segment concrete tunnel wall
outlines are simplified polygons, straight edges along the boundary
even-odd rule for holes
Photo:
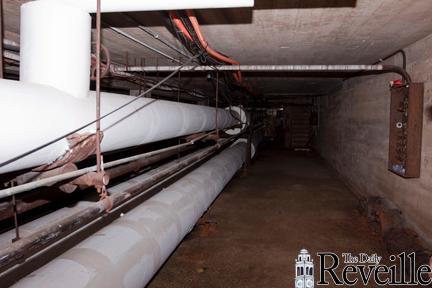
[[[414,82],[425,82],[423,134],[421,175],[420,179],[404,179],[387,170],[388,157],[390,102],[389,80],[401,78],[394,74],[353,78],[345,82],[341,90],[333,94],[321,98],[321,122],[318,149],[323,157],[336,169],[347,185],[359,195],[368,196],[381,196],[402,211],[406,220],[419,234],[422,238],[432,245],[432,215],[431,211],[432,195],[432,59],[432,34],[404,49],[407,54],[408,63],[407,68],[412,77]],[[402,60],[400,55],[396,55],[386,63],[401,65]]]

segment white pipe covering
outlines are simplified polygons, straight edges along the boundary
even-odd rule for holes
[[[131,0],[101,0],[101,12],[122,12],[145,11],[174,10],[196,9],[219,8],[248,7],[252,7],[254,4],[254,0],[176,0],[165,0],[153,1]],[[86,11],[89,13],[96,13],[96,0],[42,0],[40,1],[61,2],[77,7]]]
[[[0,80],[0,124],[0,133],[4,141],[0,141],[0,163],[33,149],[88,123],[95,119],[95,93],[91,91],[89,97],[83,98],[76,98],[51,87],[8,80]],[[101,121],[101,127],[104,134],[101,146],[103,152],[114,150],[215,129],[216,125],[215,108],[168,101],[158,100],[143,108],[144,105],[155,99],[141,98],[135,102]],[[0,168],[0,174],[7,172],[36,166],[52,162],[64,154],[69,149],[68,140],[64,139],[39,151],[10,164]],[[107,93],[102,93],[101,114],[103,115],[136,98],[129,96]],[[218,109],[218,127],[222,129],[239,123],[228,110]],[[95,126],[93,125],[78,133],[90,132],[95,133]]]
[[[195,224],[244,162],[246,144],[240,143],[226,150],[134,209],[130,212],[39,269],[21,280],[14,287],[74,288],[95,287],[113,287],[142,288],[147,284],[184,237],[189,233]]]
[[[73,6],[63,4],[59,1],[34,1],[21,5],[21,21],[20,80],[24,82],[48,85],[68,93],[74,97],[83,98],[87,97],[90,84],[91,35],[91,17],[87,12]]]
[[[0,126],[0,135],[7,140],[0,143],[0,163],[10,159],[61,136],[95,119],[95,92],[89,92],[91,47],[91,18],[89,13],[95,11],[96,0],[40,0],[27,2],[21,6],[21,19],[20,82],[0,80],[0,122],[9,124]],[[133,113],[138,108],[151,101],[147,98],[142,98],[114,115],[102,121],[102,129],[105,129],[102,144],[102,151],[108,151],[204,131],[215,129],[215,109],[208,107],[163,101],[159,101]],[[214,0],[188,0],[182,1],[174,0],[152,1],[130,0],[103,0],[101,12],[139,11],[197,8],[215,8],[253,5],[253,0],[232,0],[228,1]],[[61,156],[69,149],[68,140],[64,139],[7,166],[0,167],[0,174],[49,163]],[[101,103],[102,116],[134,98],[116,94],[103,93]],[[219,109],[217,126],[222,129],[238,123],[229,112]],[[79,132],[95,132],[94,125]],[[110,126],[124,118],[121,122],[112,127]],[[131,117],[125,117],[132,113]]]
[[[263,141],[264,137],[262,131],[256,131],[258,132],[254,134],[251,140],[251,155],[250,155],[252,160],[255,156],[259,146],[262,141]],[[232,146],[238,145],[240,143],[247,145],[248,141],[248,139],[246,138],[239,138],[234,142]]]

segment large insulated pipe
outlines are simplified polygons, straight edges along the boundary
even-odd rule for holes
[[[66,138],[13,163],[6,162],[33,149],[49,142],[94,120],[95,94],[89,90],[91,23],[90,12],[94,12],[96,2],[92,0],[40,0],[27,2],[21,6],[21,45],[20,82],[0,80],[0,122],[12,124],[0,126],[0,134],[7,138],[0,146],[0,174],[49,163],[56,160],[71,148]],[[102,143],[102,152],[113,150],[218,128],[222,129],[237,124],[236,117],[221,109],[218,113],[218,124],[215,123],[215,110],[208,107],[175,103],[142,98],[102,121],[104,136]],[[102,12],[140,11],[195,8],[214,8],[253,5],[253,0],[221,1],[203,1],[199,0],[175,1],[146,1],[128,0],[123,1],[105,0],[102,7]],[[112,111],[134,98],[122,95],[103,93],[102,98],[102,115]],[[94,126],[84,129],[79,133],[94,133]]]
[[[255,156],[259,146],[264,139],[264,137],[263,133],[260,129],[253,134],[250,145],[250,156],[252,160]],[[238,145],[240,143],[247,145],[248,141],[248,139],[246,138],[239,138],[234,142],[232,146]]]
[[[0,133],[5,141],[0,141],[0,164],[14,157],[68,133],[95,119],[95,101],[94,92],[90,92],[90,96],[86,98],[76,98],[51,87],[8,80],[0,80],[0,123],[5,123],[9,125],[0,125]],[[200,132],[216,129],[215,108],[146,98],[140,98],[131,104],[102,120],[101,126],[104,136],[101,145],[102,151],[109,151]],[[21,169],[33,167],[52,162],[60,157],[71,148],[67,139],[63,139],[34,153],[0,168],[0,174]],[[102,115],[106,114],[136,98],[129,96],[107,93],[102,93],[101,110]],[[236,125],[239,121],[232,115],[236,112],[219,109],[217,126],[221,129]],[[94,133],[96,127],[92,125],[80,131],[79,134],[88,133]]]
[[[161,266],[214,200],[244,162],[246,144],[240,143],[223,152],[145,202],[121,218],[109,225],[52,261],[19,281],[12,287],[66,287],[76,288],[89,287],[113,287],[142,288],[148,283]]]
[[[41,0],[28,2],[21,6],[20,41],[21,46],[20,55],[20,81],[51,86],[67,93],[75,97],[84,98],[88,96],[90,81],[91,37],[91,17],[88,12],[74,6],[66,5],[61,1],[47,1]]]
[[[51,86],[68,93],[73,96],[83,98],[87,97],[90,81],[89,77],[91,53],[91,20],[90,13],[96,12],[96,0],[40,0],[27,2],[21,6],[21,55],[20,80],[25,82],[43,84]],[[254,0],[211,0],[207,1],[197,0],[165,0],[161,1],[115,0],[103,0],[100,5],[103,12],[149,11],[204,8],[220,8],[253,6]]]
[[[184,0],[180,1],[176,0],[149,1],[131,0],[124,0],[120,1],[116,0],[103,0],[101,3],[101,12],[121,12],[144,11],[175,10],[199,9],[214,8],[224,8],[247,7],[252,7],[254,4],[254,0]],[[66,3],[80,8],[90,13],[96,13],[96,4],[94,0],[42,0],[45,1],[53,1]]]

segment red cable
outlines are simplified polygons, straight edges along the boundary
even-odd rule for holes
[[[181,20],[178,16],[176,12],[172,11],[170,11],[169,14],[174,24],[187,39],[193,42],[193,40],[192,36],[191,36]]]
[[[201,44],[207,52],[208,54],[221,61],[224,62],[234,65],[240,65],[240,63],[228,57],[221,54],[215,50],[210,47],[208,43],[205,39],[201,31],[199,23],[196,17],[193,12],[194,11],[188,10],[187,13],[190,21]],[[233,75],[238,83],[242,83],[242,78],[241,73],[242,72],[238,71]]]

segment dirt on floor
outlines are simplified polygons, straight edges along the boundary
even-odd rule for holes
[[[294,287],[295,273],[295,259],[303,247],[311,253],[317,266],[318,259],[317,252],[350,253],[354,254],[364,253],[386,255],[385,249],[379,236],[372,233],[365,218],[358,211],[359,202],[352,192],[341,182],[330,168],[318,157],[310,153],[295,153],[279,148],[271,147],[260,152],[245,175],[238,174],[229,184],[192,231],[184,240],[147,287],[153,288],[186,287]],[[319,275],[315,272],[316,282]]]

